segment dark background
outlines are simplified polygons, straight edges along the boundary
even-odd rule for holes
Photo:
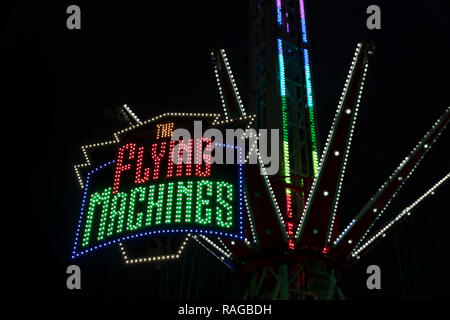
[[[222,112],[208,49],[219,45],[226,49],[245,104],[248,105],[248,5],[246,1],[215,0],[211,1],[146,2],[121,1],[116,3],[61,2],[50,4],[20,2],[2,10],[1,29],[2,94],[3,180],[3,263],[7,270],[3,275],[8,296],[34,298],[186,298],[186,287],[178,289],[183,277],[193,277],[190,298],[237,299],[240,286],[233,273],[192,242],[181,259],[167,266],[146,264],[125,267],[117,248],[109,248],[77,261],[82,269],[82,291],[76,292],[66,290],[65,283],[75,225],[78,217],[81,194],[72,166],[81,160],[80,146],[106,139],[121,125],[106,115],[105,111],[127,102],[143,120],[166,111],[204,112]],[[409,1],[354,1],[306,1],[309,35],[313,45],[312,60],[319,127],[322,147],[330,126],[356,44],[361,39],[377,40],[377,50],[370,67],[349,160],[340,209],[342,224],[351,219],[449,104],[450,42],[449,1],[425,1],[415,6]],[[449,212],[447,199],[450,194],[448,184],[423,205],[342,279],[341,286],[347,299],[449,299],[450,291],[448,236]],[[386,214],[394,214],[416,198],[449,171],[449,132],[448,128]],[[366,7],[371,4],[380,5],[382,12],[382,31],[368,31],[365,25]],[[365,268],[371,264],[380,265],[382,272],[382,291],[367,291]],[[77,3],[81,8],[82,30],[66,29],[66,7]],[[169,292],[159,292],[160,281],[169,284]]]

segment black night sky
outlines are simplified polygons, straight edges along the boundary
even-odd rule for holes
[[[194,112],[221,112],[221,106],[208,50],[216,45],[226,49],[245,105],[249,94],[248,58],[249,17],[247,0],[210,1],[148,1],[145,6],[140,2],[122,1],[93,4],[89,2],[21,3],[2,11],[1,27],[2,77],[6,80],[2,86],[2,118],[3,172],[6,176],[7,190],[3,191],[3,260],[8,270],[4,275],[9,296],[17,298],[117,298],[130,299],[185,298],[187,293],[178,289],[182,273],[195,279],[189,297],[204,299],[238,299],[240,286],[233,273],[193,242],[181,259],[166,266],[145,264],[124,266],[117,247],[108,248],[76,261],[83,271],[82,291],[67,291],[65,284],[75,226],[79,212],[81,193],[72,167],[82,159],[80,146],[108,139],[121,124],[108,116],[106,111],[126,102],[143,120],[167,111]],[[418,6],[409,1],[330,1],[307,1],[308,26],[313,48],[311,56],[322,147],[331,124],[355,47],[359,40],[376,40],[377,48],[370,67],[356,127],[339,211],[344,224],[353,217],[450,103],[450,25],[448,1],[422,1]],[[450,266],[448,243],[449,210],[447,201],[450,188],[446,185],[416,210],[414,214],[348,272],[340,285],[347,299],[450,299]],[[449,171],[450,132],[448,128],[385,214],[394,214],[413,201]],[[380,265],[382,272],[382,291],[367,291],[365,268],[372,264]],[[366,27],[366,7],[372,4],[380,5],[382,13],[382,30],[369,32]],[[82,27],[79,31],[66,29],[66,7],[71,4],[79,4],[82,14]],[[169,292],[159,292],[160,281],[168,281]]]

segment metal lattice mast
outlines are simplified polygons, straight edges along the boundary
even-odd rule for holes
[[[250,104],[250,112],[257,114],[258,118],[257,123],[258,128],[279,129],[285,131],[281,133],[280,153],[285,157],[290,161],[283,161],[283,174],[309,177],[317,175],[318,165],[318,154],[316,138],[316,125],[310,63],[310,50],[307,38],[305,11],[303,0],[298,1],[264,0],[252,0],[251,5],[250,51],[250,85],[251,89]],[[287,155],[285,151],[289,151],[291,155]]]
[[[315,110],[310,62],[310,50],[306,27],[305,5],[303,0],[253,0],[251,4],[250,65],[250,111],[257,115],[257,128],[280,129],[280,142],[281,168],[279,175],[287,186],[297,186],[303,189],[305,182],[303,178],[311,178],[316,176],[318,172],[318,152]],[[292,188],[286,187],[284,192],[278,196],[284,198],[282,209],[285,215],[287,232],[290,238],[289,247],[294,250],[295,243],[292,239],[294,234],[294,222],[303,211],[305,192],[293,193]]]

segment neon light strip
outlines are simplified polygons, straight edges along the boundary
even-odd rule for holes
[[[303,43],[307,44],[307,36],[306,23],[306,19],[304,6],[304,2],[303,0],[299,0],[300,12],[300,19],[301,25],[302,39]]]
[[[128,255],[122,243],[120,241],[119,245],[122,256],[126,264],[142,263],[149,262],[165,260],[174,260],[179,258],[184,250],[189,239],[190,234],[189,233],[182,243],[180,247],[176,253],[169,254],[156,256],[152,256],[137,258],[129,259]]]
[[[216,253],[210,248],[207,246],[201,241],[199,239],[196,235],[192,235],[192,238],[209,252],[215,256],[218,259],[222,262],[226,264],[226,265],[230,267],[224,260],[226,260],[225,259],[224,255],[220,256]],[[225,254],[221,251],[218,251],[223,254]],[[229,258],[228,256],[227,258]]]
[[[281,0],[277,0],[277,5],[276,3],[277,9],[277,17],[278,25],[281,26],[282,26],[282,19],[281,4]]]
[[[280,93],[281,97],[282,119],[282,126],[283,148],[283,153],[284,173],[285,179],[287,183],[291,183],[290,174],[289,149],[288,131],[287,114],[286,92],[285,77],[285,70],[284,61],[282,39],[277,39],[280,76]]]
[[[278,37],[277,43],[279,67],[280,87],[281,104],[282,114],[282,128],[283,150],[283,162],[284,164],[283,169],[286,183],[291,184],[290,172],[289,149],[288,123],[286,95],[286,86],[285,69],[282,40]],[[293,218],[292,209],[291,189],[286,188],[286,206],[287,218]],[[294,243],[292,239],[293,233],[293,225],[291,222],[287,222],[287,230],[289,241],[289,248],[294,250]],[[282,27],[281,0],[277,0],[277,15],[278,25]]]
[[[217,239],[221,244],[223,249],[227,254],[227,255],[231,257],[232,256],[232,252],[230,251],[226,245],[222,240],[222,239],[218,237]],[[211,240],[206,237],[207,236],[202,236],[206,239]],[[234,244],[234,241],[233,242]]]
[[[307,49],[303,49],[306,88],[307,104],[309,112],[309,117],[312,147],[312,153],[313,169],[314,177],[318,176],[319,167],[317,143],[316,132],[316,124],[313,99],[311,77],[309,57],[309,52]],[[299,0],[301,29],[302,35],[302,40],[304,44],[307,44],[307,38],[306,19],[304,5],[304,0]]]
[[[124,104],[122,107],[125,111],[135,122],[139,124],[140,122],[141,124],[141,121],[137,116],[131,109],[131,108],[126,105],[128,104]]]
[[[243,103],[240,96],[232,71],[229,64],[227,56],[224,49],[221,49],[221,53],[223,57],[224,62],[225,62],[228,75],[231,81],[232,87],[235,95],[238,101],[239,106],[241,113],[241,115],[246,116],[245,107],[244,109]]]
[[[244,197],[246,208],[247,213],[250,226],[250,230],[253,238],[253,242],[256,244],[258,243],[257,238],[256,229],[253,217],[253,214],[249,202],[247,194],[247,190],[245,193],[244,191]]]
[[[199,235],[199,237],[201,237],[203,239],[223,255],[229,258],[232,256],[232,253],[227,249],[222,248],[212,241],[207,237],[203,235]],[[221,239],[219,238],[218,238],[219,240]]]

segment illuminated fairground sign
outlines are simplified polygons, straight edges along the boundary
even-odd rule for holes
[[[243,154],[239,148],[232,144],[215,143],[214,138],[196,138],[195,133],[191,139],[173,139],[172,134],[175,129],[181,128],[193,133],[195,116],[175,116],[171,114],[152,119],[116,133],[114,140],[82,147],[86,162],[75,167],[83,192],[80,215],[76,231],[72,259],[95,250],[112,244],[144,237],[159,236],[168,236],[172,234],[201,234],[239,239],[243,239],[243,161],[237,161],[233,164],[218,164],[210,161],[212,155],[219,151],[224,152],[234,151],[236,158],[242,160]],[[210,115],[210,125],[220,126],[216,116]]]

